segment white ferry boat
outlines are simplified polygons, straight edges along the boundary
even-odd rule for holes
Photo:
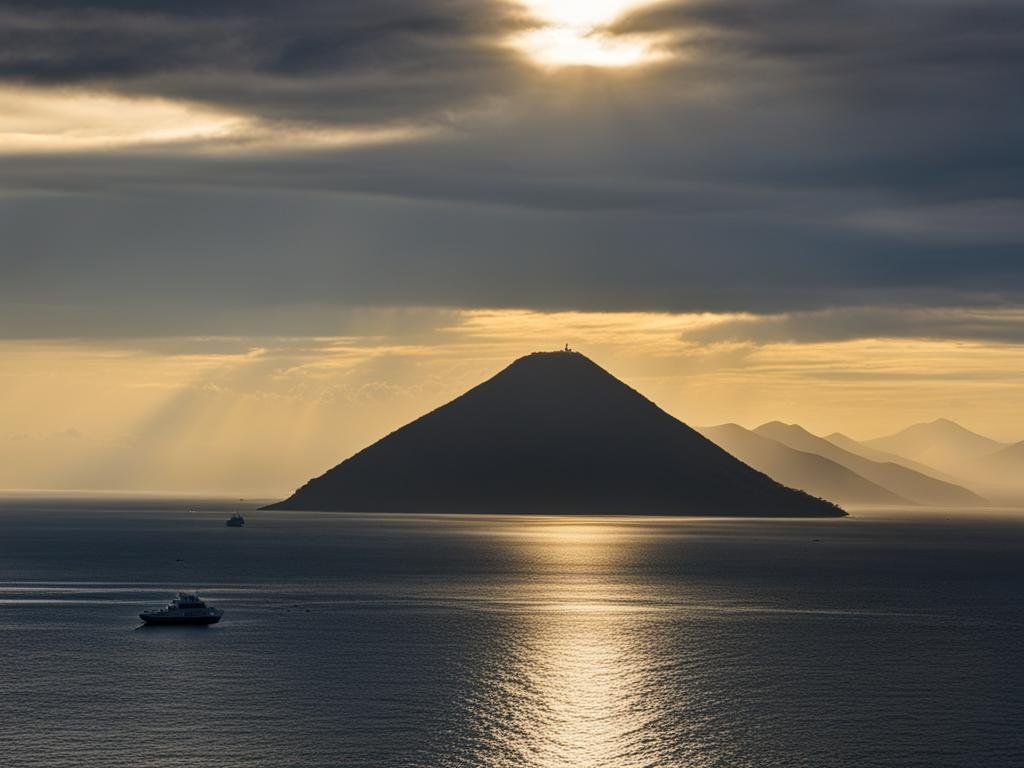
[[[146,611],[139,614],[140,618],[148,625],[203,625],[217,623],[223,615],[223,611],[208,605],[195,593],[180,592],[165,608],[153,611]]]

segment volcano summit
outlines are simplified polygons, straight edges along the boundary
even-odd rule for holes
[[[781,485],[744,464],[579,353],[564,351],[529,354],[459,397],[390,434],[300,488],[291,497],[267,509],[379,512],[562,514],[647,514],[674,515],[836,517],[846,514],[836,505]]]

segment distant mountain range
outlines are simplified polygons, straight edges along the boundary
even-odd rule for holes
[[[897,495],[918,504],[946,506],[958,506],[984,504],[985,500],[969,490],[960,486],[939,480],[899,464],[872,460],[851,452],[823,438],[816,437],[797,425],[787,425],[780,422],[771,422],[757,428],[758,434],[774,439],[792,448],[817,453],[842,465],[861,476],[891,491]]]
[[[779,516],[841,516],[846,514],[835,504],[787,487],[737,459],[580,354],[568,351],[527,355],[463,395],[394,432],[301,487],[292,497],[270,507],[274,509],[460,513],[570,513]]]
[[[752,431],[733,424],[701,429],[702,433],[745,462],[786,484],[843,504],[892,505],[923,504],[941,506],[975,506],[986,503],[984,499],[966,488],[936,478],[891,461],[877,461],[810,433],[797,425],[769,422]],[[847,438],[847,445],[860,446]]]
[[[933,467],[953,475],[963,472],[965,463],[979,460],[1005,449],[1007,445],[971,431],[948,419],[941,418],[930,422],[917,424],[885,437],[864,441],[865,445],[871,448],[896,454]]]
[[[905,459],[934,467],[942,473],[938,477],[955,478],[956,482],[966,484],[992,498],[1007,503],[1018,503],[1024,499],[1024,441],[1012,444],[1001,442],[969,430],[948,419],[941,418],[933,421],[914,425],[892,435],[863,442],[868,448],[896,453]]]
[[[1024,498],[1024,441],[1013,444],[1002,443],[969,430],[945,418],[914,425],[892,435],[860,442],[838,432],[819,438],[798,425],[771,422],[751,430],[732,424],[703,428],[702,433],[745,462],[784,483],[841,504],[866,504],[877,505],[906,503],[939,506],[976,506],[988,503],[988,498],[1015,503]]]
[[[841,433],[836,432],[825,436],[825,439],[841,448],[864,458],[877,462],[898,464],[923,474],[942,480],[955,483],[955,478],[935,468],[900,455],[880,450],[857,441]]]
[[[702,434],[742,461],[788,486],[843,504],[880,505],[906,505],[912,502],[863,477],[839,463],[813,452],[801,451],[735,424],[726,424],[701,429]]]
[[[1012,478],[1018,483],[1024,484],[1024,440],[1008,446],[997,451],[993,454],[976,459],[971,462],[971,466],[976,473],[980,473],[992,483],[1006,485],[1013,485]]]

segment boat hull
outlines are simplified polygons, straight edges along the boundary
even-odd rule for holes
[[[208,625],[217,623],[221,617],[220,615],[199,616],[185,617],[175,617],[161,616],[143,613],[138,616],[148,625],[156,626],[173,625]]]

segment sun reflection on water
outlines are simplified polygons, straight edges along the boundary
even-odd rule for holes
[[[524,556],[542,576],[514,597],[503,620],[505,631],[491,654],[487,675],[469,707],[482,736],[476,765],[501,766],[618,766],[650,764],[657,750],[648,735],[663,709],[652,697],[657,675],[657,662],[649,656],[651,615],[639,603],[638,587],[611,577],[638,542],[627,526],[582,520],[553,519],[529,522],[505,534],[516,538]]]

